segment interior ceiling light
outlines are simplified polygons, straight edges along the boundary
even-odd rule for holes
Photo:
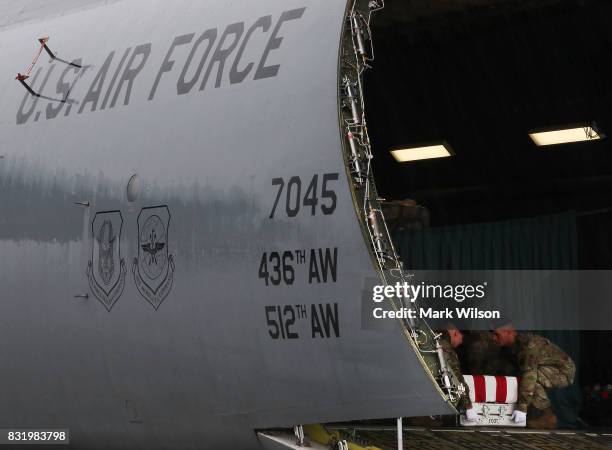
[[[436,145],[408,148],[404,149],[392,150],[391,153],[397,162],[404,162],[447,157],[454,155],[446,144],[438,144]]]
[[[600,140],[606,137],[599,131],[595,123],[590,124],[576,125],[570,127],[532,132],[528,134],[537,146],[546,146],[563,144],[587,141]]]

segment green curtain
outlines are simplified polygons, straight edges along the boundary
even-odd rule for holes
[[[576,269],[578,264],[576,216],[573,212],[559,215],[542,216],[498,222],[469,224],[434,228],[421,231],[403,231],[395,233],[394,242],[407,270],[528,270],[547,269],[551,270]]]

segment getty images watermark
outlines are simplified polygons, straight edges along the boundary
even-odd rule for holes
[[[380,306],[372,308],[372,314],[375,319],[444,319],[448,320],[463,319],[500,319],[501,315],[499,310],[483,309],[476,306],[468,306],[462,303],[469,301],[477,301],[482,300],[486,297],[487,281],[480,284],[432,284],[424,282],[416,283],[398,282],[393,285],[373,285],[372,290],[372,299],[374,303],[380,304],[386,300],[400,300],[397,309],[388,310]],[[451,307],[447,306],[449,301],[463,305]]]
[[[520,330],[612,330],[612,270],[417,270],[405,275],[409,278],[394,280],[383,286],[379,277],[363,277],[361,296],[361,325],[364,330],[395,331],[396,321],[383,319],[424,319],[433,329],[442,329],[450,322],[464,330],[488,330],[509,319]]]

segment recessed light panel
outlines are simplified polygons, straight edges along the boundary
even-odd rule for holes
[[[546,146],[596,140],[600,140],[603,136],[598,133],[590,124],[589,126],[575,127],[549,131],[529,133],[529,135],[536,145],[541,146]]]
[[[404,162],[447,157],[451,156],[452,154],[445,145],[439,144],[441,145],[435,145],[395,150],[391,151],[391,153],[397,162]]]

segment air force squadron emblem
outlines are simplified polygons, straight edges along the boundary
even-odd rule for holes
[[[125,286],[126,267],[125,262],[121,257],[120,243],[123,221],[120,211],[110,211],[106,212],[97,212],[92,222],[92,257],[88,264],[87,274],[92,294],[110,311],[121,295]]]
[[[138,257],[134,258],[133,273],[136,286],[141,295],[157,310],[172,289],[175,265],[172,257],[169,253],[168,242],[170,218],[168,206],[157,206],[159,207],[143,208],[138,217]]]

